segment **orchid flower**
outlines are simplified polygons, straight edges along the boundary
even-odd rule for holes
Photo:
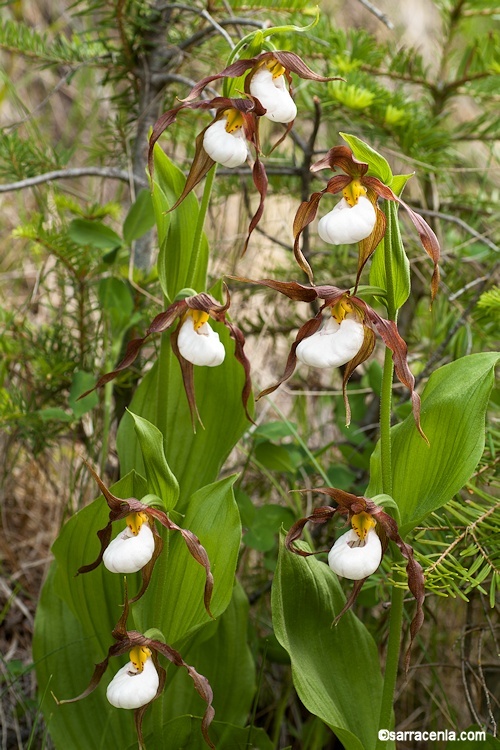
[[[217,334],[208,323],[210,319],[225,325],[235,343],[234,356],[244,369],[245,380],[242,392],[242,400],[248,420],[252,421],[248,408],[248,401],[251,393],[250,364],[244,352],[245,339],[239,328],[226,317],[230,304],[229,292],[226,288],[226,302],[222,305],[210,295],[205,293],[196,294],[175,302],[154,318],[143,337],[130,341],[123,359],[113,371],[102,376],[97,382],[94,388],[101,387],[115,378],[117,374],[131,365],[135,360],[142,346],[151,334],[164,332],[172,327],[177,321],[177,327],[171,335],[172,349],[180,364],[186,394],[194,427],[196,418],[202,424],[195,399],[193,370],[193,366],[218,366],[224,361],[225,355],[224,347]]]
[[[416,611],[410,626],[410,643],[406,656],[406,665],[408,669],[410,652],[414,639],[423,622],[424,578],[422,567],[415,559],[413,549],[401,538],[396,521],[379,505],[370,499],[333,488],[317,488],[312,491],[328,495],[336,503],[335,507],[326,506],[314,509],[312,514],[295,522],[286,535],[285,546],[290,552],[304,557],[319,553],[306,551],[295,546],[294,542],[300,538],[303,529],[308,522],[318,525],[322,524],[339,515],[346,516],[352,526],[351,530],[339,537],[328,553],[328,565],[336,574],[356,581],[351,594],[342,610],[335,618],[334,623],[353,605],[367,577],[376,571],[387,548],[389,540],[396,544],[407,563],[408,587],[416,601]]]
[[[410,391],[414,418],[420,434],[427,441],[420,425],[420,398],[414,389],[415,379],[408,366],[406,344],[399,334],[396,323],[383,318],[362,299],[345,290],[329,285],[311,287],[294,282],[283,282],[267,279],[255,280],[233,276],[236,280],[265,286],[280,292],[295,301],[310,302],[322,299],[323,303],[317,314],[301,326],[292,345],[282,377],[277,382],[260,393],[258,399],[273,392],[293,374],[298,360],[315,367],[325,368],[346,365],[343,376],[343,390],[346,413],[346,425],[350,425],[350,410],[346,388],[349,379],[356,368],[372,355],[377,333],[391,351],[397,377]],[[331,316],[322,327],[324,311]]]
[[[143,716],[149,705],[162,694],[166,680],[166,671],[159,662],[159,654],[178,667],[184,667],[193,681],[194,687],[207,706],[201,723],[201,730],[206,744],[211,748],[215,747],[208,734],[208,729],[215,714],[212,704],[213,694],[209,681],[183,660],[179,652],[163,642],[149,637],[136,631],[128,631],[126,625],[129,608],[129,602],[125,594],[124,611],[112,634],[116,642],[109,648],[106,658],[95,666],[89,685],[80,695],[75,698],[56,701],[59,705],[76,702],[86,697],[96,689],[107,669],[110,658],[129,652],[129,662],[119,670],[108,686],[106,693],[109,703],[118,708],[133,709],[140,750],[145,748],[142,730]]]
[[[211,617],[210,604],[214,583],[207,552],[196,535],[191,531],[180,527],[168,518],[165,512],[144,503],[134,498],[122,499],[113,495],[90,465],[86,464],[106,501],[110,510],[108,523],[105,527],[96,532],[102,546],[95,561],[79,568],[77,574],[87,573],[97,568],[102,561],[109,571],[119,573],[142,572],[142,585],[140,591],[130,602],[137,601],[147,589],[154,566],[162,550],[163,541],[155,526],[155,520],[169,530],[180,532],[192,557],[204,568],[206,577],[204,591],[204,604],[207,612]],[[127,529],[111,541],[113,522],[126,518]],[[144,529],[148,529],[146,537],[147,541],[140,540]],[[153,543],[152,550],[151,545],[150,533]]]
[[[298,55],[292,52],[274,50],[265,51],[254,57],[235,61],[219,73],[205,77],[194,86],[189,94],[183,101],[189,102],[198,97],[209,83],[217,80],[231,78],[239,78],[247,73],[244,84],[244,92],[254,99],[258,100],[265,110],[264,116],[276,122],[293,124],[297,111],[292,95],[292,81],[291,72],[303,79],[324,82],[335,80],[343,80],[336,77],[327,77],[319,75],[310,69]]]
[[[256,211],[250,222],[242,254],[246,251],[250,237],[262,216],[268,183],[266,172],[260,159],[259,118],[263,116],[276,122],[288,123],[284,136],[275,144],[274,148],[280,143],[292,127],[297,111],[291,92],[291,72],[305,79],[323,82],[338,79],[315,74],[295,53],[275,51],[262,53],[253,58],[237,60],[219,73],[207,77],[198,82],[179,106],[169,110],[160,117],[153,127],[149,143],[148,166],[152,177],[154,168],[154,146],[163,132],[175,121],[179,112],[184,109],[213,109],[217,112],[214,120],[197,136],[195,155],[182,193],[170,210],[174,210],[203,178],[216,162],[231,169],[244,164],[248,156],[248,143],[255,149],[255,158],[252,170],[253,180],[261,198]],[[248,99],[217,97],[199,102],[195,102],[208,84],[216,80],[239,77],[247,73],[243,89]]]
[[[422,246],[434,263],[434,270],[431,284],[431,296],[433,300],[437,292],[439,281],[438,263],[440,252],[439,243],[435,234],[423,218],[413,210],[386,185],[374,176],[367,176],[368,164],[357,160],[348,146],[338,146],[329,150],[327,155],[311,166],[311,172],[317,172],[326,168],[335,171],[338,167],[346,174],[333,176],[323,190],[312,194],[309,199],[301,203],[294,219],[294,254],[299,265],[313,284],[313,274],[312,269],[299,248],[300,233],[315,219],[319,204],[325,194],[336,194],[342,191],[343,198],[332,210],[320,219],[318,226],[318,233],[325,242],[335,244],[359,243],[358,267],[355,286],[357,288],[362,270],[384,236],[386,228],[385,214],[377,207],[377,197],[396,202],[404,208],[418,232]]]
[[[243,252],[245,252],[251,233],[262,217],[268,182],[264,166],[260,160],[260,149],[258,127],[258,117],[263,115],[265,110],[256,99],[237,99],[225,97],[216,97],[199,102],[186,101],[164,113],[157,121],[153,127],[149,142],[148,167],[152,178],[154,171],[154,146],[164,131],[175,122],[180,111],[186,109],[214,109],[216,113],[212,122],[199,133],[195,142],[195,154],[182,193],[169,211],[173,211],[202,180],[216,162],[228,168],[235,168],[245,163],[250,156],[249,145],[254,146],[255,158],[252,170],[253,181],[260,196],[259,206],[249,225],[248,233]]]

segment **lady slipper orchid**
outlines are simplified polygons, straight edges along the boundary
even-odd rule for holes
[[[193,366],[216,366],[222,363],[225,356],[224,347],[217,334],[208,324],[209,319],[224,324],[235,344],[234,356],[244,369],[245,380],[242,392],[242,402],[248,419],[252,421],[248,408],[248,401],[251,393],[250,364],[244,352],[245,339],[239,328],[226,317],[230,304],[229,292],[226,287],[226,301],[223,305],[206,293],[197,294],[175,302],[154,318],[144,336],[130,341],[124,357],[115,370],[102,376],[97,382],[93,390],[102,386],[114,379],[118,373],[130,366],[135,360],[141,348],[150,335],[166,331],[177,322],[177,328],[172,332],[171,339],[172,349],[180,364],[186,394],[194,427],[196,419],[201,423],[201,419],[197,408],[194,389]]]
[[[383,553],[380,539],[375,530],[376,523],[371,516],[363,512],[352,518],[353,528],[342,535],[338,538],[328,554],[328,565],[338,576],[347,578],[351,580],[359,580],[364,579],[374,573],[380,565]]]
[[[318,230],[323,240],[335,244],[341,244],[359,241],[358,266],[355,286],[356,290],[362,270],[384,236],[386,228],[386,219],[384,213],[377,207],[377,197],[396,202],[404,208],[418,232],[421,244],[434,263],[434,270],[431,285],[431,299],[435,297],[439,282],[439,272],[438,265],[440,249],[436,235],[423,218],[414,211],[386,185],[374,176],[367,176],[369,165],[356,159],[348,146],[338,146],[329,150],[327,155],[311,166],[311,171],[316,172],[327,168],[333,170],[339,168],[346,174],[333,176],[323,190],[312,194],[309,199],[301,203],[294,219],[294,254],[299,265],[313,285],[313,271],[299,248],[299,239],[304,229],[314,220],[321,200],[325,194],[336,194],[342,191],[347,206],[341,201],[332,211],[320,220]]]
[[[252,173],[254,184],[260,195],[260,201],[256,211],[250,222],[243,250],[245,252],[251,235],[263,213],[268,181],[264,166],[260,160],[259,118],[263,116],[280,123],[288,123],[284,136],[275,144],[274,149],[291,129],[297,110],[291,94],[291,72],[304,79],[322,82],[340,79],[315,74],[296,53],[284,51],[263,52],[255,57],[237,60],[220,72],[204,78],[195,85],[180,105],[164,113],[157,121],[153,127],[149,143],[148,167],[152,178],[154,169],[154,147],[160,136],[176,119],[179,112],[184,109],[215,109],[217,113],[213,122],[197,136],[195,155],[183,191],[170,211],[174,210],[203,178],[216,161],[231,169],[245,163],[243,137],[256,150]],[[208,84],[221,79],[238,78],[247,73],[244,84],[245,99],[222,97],[196,102]],[[242,131],[238,134],[233,126],[235,122]]]
[[[208,323],[209,314],[199,310],[190,310],[186,315],[185,319],[180,328],[177,339],[177,347],[182,357],[187,361],[195,365],[213,367],[223,363],[225,356],[225,350],[218,333],[212,329]]]
[[[322,217],[318,223],[318,234],[324,242],[335,245],[357,243],[369,237],[375,226],[377,217],[375,208],[369,199],[360,194],[356,203],[351,204],[344,197],[329,213]]]
[[[259,205],[250,223],[243,252],[245,251],[251,234],[262,216],[268,183],[265,169],[260,159],[260,150],[258,126],[258,119],[266,111],[256,99],[237,99],[225,97],[216,97],[212,99],[196,102],[186,100],[176,107],[165,112],[157,121],[153,127],[149,142],[148,167],[152,180],[154,176],[154,147],[164,131],[175,122],[180,111],[187,109],[215,109],[216,115],[212,122],[198,134],[195,143],[195,153],[182,193],[168,212],[175,210],[186,197],[201,181],[213,166],[217,163],[232,169],[244,164],[249,157],[249,145],[253,146],[255,157],[252,172],[254,184],[260,195]]]
[[[144,714],[149,705],[161,695],[165,686],[166,678],[166,670],[160,665],[159,656],[163,657],[176,666],[185,668],[193,682],[194,687],[207,706],[200,725],[204,740],[210,748],[215,748],[207,732],[216,712],[212,705],[213,693],[209,680],[184,661],[180,653],[162,641],[150,638],[136,631],[128,631],[126,626],[129,609],[129,602],[125,591],[125,601],[123,613],[112,634],[116,642],[110,646],[104,660],[96,665],[89,684],[82,694],[75,698],[56,701],[58,705],[76,702],[85,698],[95,690],[106,671],[111,657],[120,656],[129,652],[129,662],[119,670],[108,686],[106,694],[109,702],[116,708],[133,709],[137,734],[140,748],[144,748],[144,740],[142,730],[142,723]]]
[[[266,110],[265,117],[275,122],[282,123],[288,123],[293,121],[297,114],[297,108],[285,84],[285,68],[276,61],[271,60],[253,73],[249,85],[249,93],[258,100]]]
[[[423,571],[421,566],[415,559],[413,549],[401,538],[396,521],[379,505],[370,499],[333,488],[317,488],[312,491],[329,496],[336,503],[335,507],[325,506],[314,509],[312,514],[295,522],[285,537],[285,546],[290,552],[305,557],[317,554],[295,546],[295,542],[300,539],[302,531],[307,523],[320,525],[338,516],[346,516],[352,525],[352,529],[338,538],[328,554],[328,565],[338,575],[354,580],[354,587],[343,609],[334,619],[335,624],[354,603],[367,577],[376,571],[387,549],[389,541],[393,542],[407,561],[406,568],[409,589],[416,601],[416,610],[410,628],[410,641],[405,662],[408,670],[411,647],[415,637],[421,626],[424,618],[423,605],[425,596]]]
[[[240,166],[246,162],[249,155],[248,147],[243,127],[243,116],[235,110],[225,110],[223,119],[217,119],[205,130],[203,138],[203,147],[210,158],[228,168],[234,168]]]
[[[118,671],[113,679],[109,684],[106,691],[106,695],[110,704],[117,708],[128,709],[137,709],[149,704],[156,696],[159,685],[159,676],[151,657],[152,651],[146,647],[136,647],[130,651],[130,661]]]
[[[149,563],[155,551],[155,542],[153,533],[149,525],[149,519],[145,512],[129,514],[126,519],[127,527],[111,541],[103,554],[103,565],[111,572],[125,574],[137,572]]]
[[[204,603],[206,611],[211,617],[210,606],[214,581],[207,552],[196,535],[188,529],[183,529],[169,519],[166,513],[154,507],[147,505],[135,498],[122,499],[114,496],[87,462],[87,467],[98,485],[110,510],[108,524],[97,532],[101,547],[97,558],[91,563],[79,568],[77,574],[87,573],[97,568],[102,561],[111,572],[128,573],[142,570],[142,585],[140,591],[131,601],[136,602],[147,589],[154,566],[163,548],[163,541],[153,522],[158,521],[166,530],[179,531],[193,559],[205,569]],[[111,542],[112,528],[113,522],[126,518],[128,531],[133,536],[123,539],[123,533]],[[140,540],[145,528],[148,530],[145,537],[148,541]],[[153,551],[151,552],[150,533],[153,539]]]
[[[236,280],[265,286],[278,291],[294,301],[311,302],[322,299],[323,303],[317,314],[301,326],[292,345],[282,377],[277,382],[260,393],[258,399],[271,393],[293,375],[298,359],[316,367],[339,366],[335,364],[337,355],[339,364],[343,358],[345,365],[342,384],[346,411],[346,425],[350,424],[350,410],[346,388],[349,379],[356,368],[372,354],[378,334],[386,346],[391,350],[397,377],[410,391],[414,418],[420,434],[428,442],[420,425],[420,398],[414,389],[415,379],[408,366],[406,344],[399,334],[396,323],[383,318],[360,297],[352,295],[349,290],[343,290],[331,285],[317,286],[308,286],[293,282],[283,282],[266,279],[256,280],[233,276]],[[329,310],[339,327],[335,332],[333,323],[329,321],[324,328],[320,330],[324,310]],[[322,364],[332,355],[332,365]],[[364,336],[361,342],[361,328]],[[352,358],[344,359],[352,353]]]
[[[296,349],[296,356],[298,360],[307,365],[319,368],[328,368],[339,367],[351,361],[359,352],[363,346],[365,335],[363,325],[355,313],[349,313],[344,316],[335,312],[333,308],[331,316],[319,331],[301,340]],[[337,306],[338,310],[343,310],[342,306]]]

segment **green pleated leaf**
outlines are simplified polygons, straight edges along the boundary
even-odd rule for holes
[[[163,725],[160,736],[145,735],[145,746],[154,750],[202,750],[207,750],[207,746],[203,739],[201,732],[201,719],[191,716],[182,716]],[[218,750],[273,750],[274,746],[264,730],[254,727],[243,728],[234,726],[216,720],[210,725],[209,734]],[[137,744],[128,746],[126,750],[137,750]]]
[[[159,278],[164,293],[169,302],[173,301],[180,290],[187,288],[204,291],[208,258],[208,245],[205,235],[197,236],[197,228],[199,213],[198,202],[194,194],[190,193],[172,213],[165,214],[181,195],[185,182],[185,178],[181,170],[173,164],[157,144],[154,151],[154,178],[152,192],[152,198],[159,236],[160,249],[157,264]]]
[[[337,578],[327,565],[312,557],[304,558],[287,551],[281,542],[278,563],[273,584],[272,597],[273,623],[277,639],[290,655],[294,685],[300,699],[308,710],[328,724],[347,750],[372,750],[376,744],[382,684],[378,653],[375,642],[359,619],[349,610],[333,628],[332,621],[345,604],[345,598]]]
[[[205,570],[191,556],[179,532],[171,531],[163,533],[166,543],[154,569],[154,577],[146,593],[134,606],[134,618],[137,628],[143,632],[152,626],[160,629],[169,645],[173,645],[210,621],[203,604],[203,594],[205,582]],[[211,608],[214,617],[218,617],[227,607],[231,599],[235,572],[241,537],[241,525],[233,491],[235,476],[231,476],[198,490],[191,498],[185,516],[181,519],[176,519],[180,525],[196,534],[208,553],[214,578],[214,587]]]
[[[165,437],[164,448],[167,462],[179,483],[181,495],[176,510],[182,513],[192,493],[198,489],[216,480],[222,465],[249,424],[242,405],[241,394],[244,382],[244,370],[234,357],[234,344],[230,339],[228,330],[222,325],[215,326],[226,349],[226,359],[219,367],[195,367],[194,378],[197,403],[205,429],[199,426],[194,434],[179,364],[171,350],[168,334],[163,334],[160,359],[145,376],[135,393],[130,406],[131,411],[140,415],[158,427]],[[132,418],[127,413],[121,421],[117,438],[117,445],[122,471],[127,472],[134,468],[144,474],[141,452],[133,431]]]
[[[240,584],[236,583],[230,604],[222,616],[203,630],[188,647],[182,649],[184,660],[191,664],[208,679],[214,693],[214,706],[218,721],[240,726],[244,726],[250,712],[255,689],[255,664],[247,642],[247,634],[249,611],[248,599]],[[199,716],[203,715],[205,704],[193,688],[192,681],[185,670],[170,668],[162,707],[158,706],[158,710],[165,721],[185,713]]]
[[[488,352],[466,356],[440,368],[430,377],[422,395],[421,425],[430,442],[429,447],[418,434],[412,415],[391,430],[392,442],[393,487],[392,494],[398,505],[401,516],[401,531],[403,535],[424,519],[426,515],[447,503],[469,480],[481,457],[485,442],[485,414],[494,380],[494,368],[500,357],[499,353]],[[371,460],[371,481],[366,493],[369,498],[381,492],[380,452],[378,446]]]
[[[74,577],[78,567],[93,561],[101,548],[95,532],[107,524],[109,510],[102,496],[76,514],[66,523],[53,547],[55,559],[43,588],[36,616],[33,648],[40,694],[46,696],[42,707],[52,737],[58,750],[76,747],[80,750],[106,750],[111,747],[128,745],[136,737],[132,714],[111,708],[105,697],[106,686],[120,667],[126,662],[126,658],[112,660],[103,681],[92,695],[79,703],[57,706],[50,695],[51,690],[59,700],[72,698],[82,693],[89,683],[95,663],[103,660],[113,640],[111,632],[120,617],[123,600],[123,577],[109,572],[101,564],[95,571]],[[141,496],[146,490],[145,481],[132,472],[114,485],[111,490],[119,497]],[[129,591],[135,593],[141,583],[137,574],[128,577]],[[132,617],[128,627],[133,627]]]
[[[123,224],[123,236],[125,241],[129,243],[141,237],[155,225],[155,214],[150,191],[142,188],[139,192],[135,201],[130,208]]]
[[[393,178],[391,169],[386,159],[374,149],[356,136],[340,132],[341,137],[347,142],[357,160],[369,164],[369,169],[368,174],[377,177],[385,184],[390,184]]]
[[[166,460],[163,445],[163,435],[156,427],[145,419],[129,411],[141,449],[149,492],[158,496],[162,499],[165,510],[170,511],[175,507],[179,496],[179,485]]]

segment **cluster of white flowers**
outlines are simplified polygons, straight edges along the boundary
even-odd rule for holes
[[[207,154],[216,162],[228,168],[235,168],[245,163],[250,153],[244,131],[242,115],[233,109],[228,109],[206,129],[203,139],[203,147]],[[288,123],[295,119],[297,112],[297,107],[289,92],[283,74],[277,75],[263,65],[252,76],[250,84],[250,92],[262,105],[266,110],[264,116],[273,122]]]

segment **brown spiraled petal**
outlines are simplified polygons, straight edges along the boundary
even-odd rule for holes
[[[226,297],[226,302],[223,304],[219,303],[216,299],[207,293],[203,292],[185,299],[186,308],[202,311],[210,314],[217,320],[222,321],[224,318],[224,313],[230,308],[230,299],[227,287],[225,287]]]
[[[197,407],[194,384],[194,365],[183,357],[179,350],[177,342],[180,326],[171,334],[170,341],[173,353],[177,357],[181,370],[184,388],[188,402],[191,418],[193,432],[196,432],[196,422],[197,420],[203,429],[205,429]]]
[[[314,488],[313,491],[318,493],[325,494],[332,498],[341,508],[337,509],[337,513],[345,514],[347,513],[353,515],[367,510],[367,501],[365,497],[355,495],[339,489],[327,487],[321,488]]]
[[[405,342],[399,334],[396,323],[382,318],[368,305],[363,301],[358,298],[355,298],[358,305],[362,306],[366,316],[366,320],[374,327],[387,347],[391,350],[396,374],[400,382],[409,389],[411,397],[413,414],[417,428],[424,440],[429,444],[428,440],[422,429],[420,422],[420,398],[418,394],[414,389],[415,381],[414,377],[409,368],[407,360],[407,346]]]
[[[134,603],[140,599],[148,588],[152,573],[157,560],[163,548],[163,541],[161,537],[158,533],[154,524],[152,526],[152,530],[154,537],[154,549],[153,554],[150,560],[141,570],[142,583],[139,591],[130,601],[130,603]]]
[[[246,416],[249,421],[255,423],[248,410],[248,403],[252,390],[252,386],[250,373],[251,365],[244,351],[245,338],[242,332],[236,325],[229,321],[225,321],[225,325],[229,329],[231,337],[235,343],[235,358],[242,366],[244,371],[245,377],[244,385],[241,393],[243,407],[244,407]]]
[[[300,519],[292,525],[285,538],[285,546],[287,550],[295,554],[305,557],[329,551],[327,550],[320,550],[316,552],[308,552],[295,547],[294,542],[300,539],[303,529],[307,523],[322,524],[331,519],[338,510],[329,506],[315,508],[311,515]]]
[[[386,219],[385,215],[377,205],[376,201],[377,197],[373,191],[369,190],[367,196],[374,206],[376,214],[376,222],[373,231],[369,236],[358,243],[358,267],[354,290],[354,295],[356,293],[360,278],[362,272],[366,263],[372,255],[384,237],[386,229]]]
[[[178,530],[181,534],[191,555],[198,563],[204,567],[206,575],[204,590],[204,605],[208,615],[214,619],[210,609],[210,604],[212,596],[214,584],[213,576],[211,572],[210,563],[207,552],[200,542],[197,536],[192,532],[177,526],[171,522],[171,528]]]
[[[153,176],[154,170],[154,147],[159,138],[166,129],[169,126],[176,121],[178,112],[186,107],[182,104],[164,113],[154,124],[149,141],[148,154],[148,170],[150,175]]]
[[[315,172],[328,168],[334,171],[338,167],[353,179],[358,179],[364,176],[368,170],[368,164],[357,160],[349,147],[341,145],[331,148],[326,155],[316,162],[310,167],[310,171]],[[364,178],[362,183],[365,184]]]
[[[304,285],[297,282],[282,282],[269,279],[264,279],[254,280],[246,277],[232,276],[228,277],[237,281],[257,285],[262,285],[280,292],[292,300],[297,301],[312,302],[318,298],[317,288]]]
[[[299,246],[299,240],[303,231],[315,218],[320,201],[324,194],[326,189],[319,192],[313,193],[308,201],[303,201],[300,205],[294,218],[293,227],[294,243],[293,250],[295,258],[299,266],[308,277],[311,284],[315,283],[314,282],[313,272],[310,265],[303,254]]]
[[[192,88],[187,97],[182,100],[184,102],[190,102],[200,95],[200,94],[209,83],[224,78],[238,78],[255,65],[257,58],[252,58],[248,59],[240,59],[230,65],[219,73],[206,77],[201,80]]]
[[[318,74],[311,70],[297,54],[289,51],[272,51],[269,55],[277,60],[286,70],[296,74],[303,79],[321,82],[326,82],[334,80],[344,80],[337,77],[326,77]]]
[[[128,343],[124,357],[114,370],[100,377],[93,388],[82,394],[78,399],[79,400],[95,390],[103,386],[112,380],[122,371],[130,366],[134,362],[147,339],[152,333],[158,333],[167,330],[177,318],[185,311],[187,304],[186,300],[181,300],[170,305],[167,310],[157,315],[153,320],[143,337],[134,339]]]
[[[169,329],[178,317],[179,318],[186,310],[189,306],[189,298],[187,298],[173,303],[164,311],[160,313],[153,319],[146,332],[145,338],[154,333],[161,333]]]
[[[96,532],[101,545],[98,556],[94,562],[80,567],[75,575],[76,576],[89,572],[97,568],[102,561],[104,553],[108,546],[111,540],[112,530],[112,523],[110,520],[106,527]]]
[[[107,657],[101,662],[95,665],[94,671],[88,686],[81,694],[74,698],[59,700],[52,694],[57,705],[67,704],[76,702],[85,698],[95,690],[99,683],[107,668],[110,656],[109,650]]]
[[[167,213],[177,208],[192,190],[196,187],[215,164],[215,161],[208,155],[203,146],[203,141],[205,132],[212,123],[211,123],[199,133],[195,141],[195,154],[181,195]]]
[[[402,555],[407,561],[406,569],[408,577],[408,587],[416,601],[416,610],[410,626],[410,643],[405,655],[405,671],[408,672],[411,650],[414,640],[423,623],[424,617],[423,605],[425,598],[425,581],[422,566],[415,560],[413,548],[401,538],[396,521],[384,511],[374,504],[377,509],[372,515],[383,528],[389,539],[397,545]]]
[[[337,625],[340,620],[345,613],[352,607],[356,600],[367,578],[363,578],[355,581],[354,582],[352,589],[348,597],[344,606],[339,614],[335,616],[334,620],[332,622],[332,627]]]
[[[268,180],[265,168],[257,155],[253,166],[252,175],[254,184],[258,191],[260,196],[260,199],[258,207],[250,222],[247,235],[242,252],[242,256],[245,254],[252,232],[258,224],[263,214],[265,198],[267,194]]]
[[[405,209],[418,232],[422,246],[433,262],[434,268],[431,284],[431,302],[433,301],[437,293],[439,282],[439,269],[438,264],[440,256],[440,246],[437,237],[432,229],[422,217],[412,209],[388,187],[375,177],[364,177],[363,184],[367,187],[371,187],[379,195],[385,199],[395,201]]]
[[[290,351],[283,375],[275,384],[265,389],[257,396],[257,400],[273,392],[284,382],[291,377],[295,369],[297,360],[296,353],[296,349],[299,343],[304,339],[312,335],[318,331],[321,325],[322,320],[321,311],[312,319],[307,321],[299,330]]]
[[[348,398],[347,387],[347,383],[355,369],[366,360],[372,354],[376,340],[374,332],[366,326],[364,326],[364,338],[362,346],[354,358],[346,364],[344,370],[342,387],[346,413],[346,426],[350,426],[351,416],[351,412]]]
[[[127,344],[126,352],[124,357],[115,369],[111,372],[107,373],[99,378],[94,386],[79,396],[77,400],[83,399],[84,398],[95,390],[102,387],[112,380],[123,370],[129,367],[134,362],[147,338],[147,334],[143,337],[134,339]]]

